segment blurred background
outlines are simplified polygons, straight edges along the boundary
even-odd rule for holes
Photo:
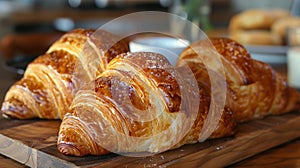
[[[80,27],[85,28],[97,28],[106,22],[114,18],[133,12],[150,10],[172,12],[176,14],[180,14],[181,10],[189,10],[191,15],[196,15],[196,17],[206,17],[207,21],[205,22],[212,28],[218,28],[227,27],[231,17],[238,12],[250,8],[272,8],[277,7],[288,9],[292,8],[291,7],[292,0],[208,0],[0,0],[0,22],[1,26],[0,31],[0,38],[10,33],[39,32],[46,32],[55,30],[62,31],[68,31],[74,28]],[[188,18],[192,20],[194,16]],[[182,9],[184,5],[186,8]]]
[[[293,0],[200,0],[0,0],[0,49],[1,63],[10,68],[12,67],[16,68],[17,73],[22,74],[23,70],[27,63],[37,56],[45,52],[51,43],[59,37],[63,33],[71,30],[75,28],[98,28],[105,23],[113,19],[133,12],[142,11],[161,11],[173,13],[182,16],[199,25],[203,30],[209,34],[211,32],[226,33],[231,17],[244,10],[252,8],[280,8],[288,10],[292,9]],[[134,21],[130,22],[124,23],[117,28],[120,32],[125,29],[130,29],[134,27]],[[3,57],[7,61],[3,62]],[[151,25],[155,27],[160,25]],[[162,19],[161,25],[164,24]],[[141,18],[146,20],[148,18]]]

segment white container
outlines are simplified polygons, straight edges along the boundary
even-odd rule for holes
[[[300,46],[296,47],[292,47],[288,50],[287,54],[288,72],[288,79],[289,85],[290,85],[299,89],[300,87]]]
[[[161,54],[167,58],[169,62],[173,65],[175,65],[177,59],[182,51],[190,44],[188,40],[178,38],[170,37],[141,37],[143,38],[139,38],[135,39],[129,43],[130,51],[133,52],[152,52]]]

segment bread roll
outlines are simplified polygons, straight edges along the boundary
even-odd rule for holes
[[[286,17],[281,19],[280,19],[274,23],[271,27],[271,31],[273,34],[277,34],[282,40],[286,40],[288,28],[293,27],[298,27],[296,26],[300,27],[300,17]]]
[[[279,35],[266,30],[238,30],[240,31],[231,32],[230,35],[231,38],[243,44],[250,45],[281,45],[283,42],[281,36],[279,36]]]
[[[290,15],[288,11],[280,9],[274,9],[270,10],[262,9],[250,9],[245,11],[244,11],[232,17],[229,27],[230,31],[245,29],[247,30],[250,29],[269,29],[274,22],[279,19]]]

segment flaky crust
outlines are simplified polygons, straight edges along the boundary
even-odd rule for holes
[[[129,53],[117,57],[110,62],[106,70],[95,81],[94,90],[82,90],[75,98],[70,111],[63,120],[60,128],[58,140],[58,150],[65,154],[80,156],[89,154],[98,155],[104,154],[110,151],[119,153],[136,152],[147,152],[154,153],[181,146],[188,143],[194,143],[198,142],[202,127],[208,113],[210,101],[210,97],[204,93],[202,88],[199,90],[200,98],[199,110],[194,115],[194,122],[187,119],[189,115],[182,108],[181,100],[185,99],[190,102],[193,101],[193,96],[183,97],[178,81],[176,78],[175,72],[165,58],[160,55],[152,53]],[[220,121],[211,137],[212,138],[227,136],[233,134],[234,130],[235,122],[232,116],[232,111],[226,107]],[[131,101],[127,102],[123,99],[118,100],[115,96],[124,92],[115,93],[116,84],[119,86],[127,86],[123,88],[117,90],[130,90],[126,94]],[[198,109],[191,103],[187,109]],[[133,107],[124,106],[123,101],[126,105],[132,103]],[[147,119],[147,115],[153,116]],[[144,138],[144,140],[136,140],[140,138]]]
[[[28,66],[22,79],[14,84],[7,92],[1,110],[4,116],[8,116],[14,118],[24,119],[40,117],[39,118],[55,119],[62,118],[65,113],[67,112],[70,105],[76,92],[84,81],[89,81],[103,70],[108,62],[114,57],[122,52],[127,52],[128,48],[126,44],[117,43],[117,44],[108,48],[100,44],[104,43],[105,45],[110,44],[108,41],[113,41],[115,36],[105,31],[100,31],[97,33],[103,33],[107,41],[100,41],[91,37],[96,32],[93,30],[89,30],[77,29],[67,33],[54,43],[45,54],[40,56],[31,63]],[[99,47],[94,50],[99,52],[90,53],[84,52],[87,47],[86,42]],[[98,65],[92,64],[90,62],[95,60],[90,60],[86,58],[98,58]]]
[[[191,126],[184,130],[185,126],[188,125],[186,113],[180,111],[180,101],[184,99],[191,101],[193,96],[183,98],[182,93],[179,89],[178,81],[175,80],[176,76],[165,69],[170,69],[166,59],[157,54],[149,53],[128,53],[115,58],[108,64],[108,68],[94,81],[94,90],[82,90],[75,98],[72,104],[70,113],[66,115],[62,122],[58,138],[58,148],[60,152],[69,155],[82,156],[90,154],[97,155],[105,154],[109,152],[125,153],[140,152],[147,152],[154,153],[179,147],[185,144],[194,143],[201,141],[200,137],[209,112],[211,97],[211,86],[209,76],[203,62],[195,52],[195,48],[205,49],[208,45],[207,41],[200,41],[193,44],[182,53],[176,66],[180,67],[186,63],[190,68],[197,79],[199,92],[199,105],[198,112]],[[269,65],[252,59],[250,55],[243,46],[232,40],[224,38],[211,39],[213,45],[219,54],[225,71],[227,90],[226,104],[217,125],[213,130],[209,138],[217,138],[232,135],[235,129],[236,123],[247,121],[273,114],[280,114],[299,109],[299,93],[294,89],[288,86],[284,78],[273,70]],[[126,87],[118,90],[126,90],[127,86],[131,92],[125,92],[130,101],[124,104],[132,103],[135,108],[127,108],[122,105],[123,99],[114,99],[123,92],[115,93],[116,83]],[[150,120],[134,120],[143,118],[145,114],[157,117]],[[146,138],[140,142],[134,138]],[[191,105],[189,109],[196,108]],[[185,130],[187,134],[182,134]]]
[[[232,110],[238,122],[247,121],[257,118],[261,118],[267,115],[274,114],[280,114],[300,109],[299,104],[300,99],[299,94],[294,88],[289,87],[284,77],[278,73],[274,71],[270,65],[253,59],[244,47],[235,41],[225,38],[216,38],[210,40],[220,55],[223,63],[228,87],[227,96],[227,104]],[[207,90],[210,90],[210,86],[209,82],[202,82],[205,81],[210,81],[204,64],[197,54],[193,49],[204,45],[203,41],[193,43],[190,47],[183,51],[180,57],[180,61],[186,61],[196,76],[199,86],[205,86]]]

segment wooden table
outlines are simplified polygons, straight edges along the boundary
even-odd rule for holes
[[[268,150],[256,155],[229,166],[230,167],[287,167],[300,167],[300,138],[297,139],[293,140],[286,143]],[[15,82],[20,76],[16,75],[16,74],[11,72],[6,69],[1,64],[0,71],[0,98],[2,103],[5,93],[11,84]],[[21,164],[2,155],[0,155],[0,167],[27,167]],[[260,146],[266,144],[269,142],[261,142]],[[1,58],[0,61],[3,65],[4,62]],[[276,69],[281,69],[277,67]],[[285,71],[285,69],[282,70]]]
[[[0,99],[2,103],[4,96],[10,85],[14,83],[16,80],[20,78],[20,76],[15,73],[10,71],[5,67],[5,63],[2,57],[0,57]],[[6,157],[2,155],[0,155],[0,167],[24,167],[26,166],[22,165],[19,163]]]

